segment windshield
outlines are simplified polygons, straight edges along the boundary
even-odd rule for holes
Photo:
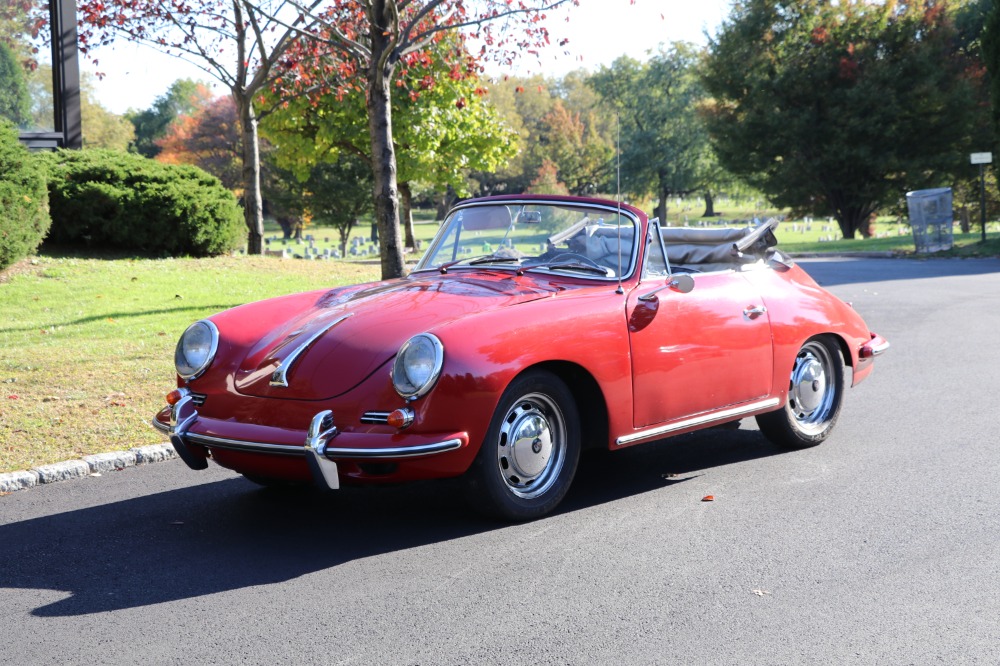
[[[427,252],[415,269],[422,270],[485,266],[522,271],[534,270],[561,273],[572,273],[591,278],[613,278],[630,275],[635,259],[636,221],[623,210],[620,215],[616,208],[563,203],[506,201],[471,205],[454,210],[446,219]]]

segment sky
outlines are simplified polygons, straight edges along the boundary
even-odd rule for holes
[[[550,76],[560,76],[575,69],[597,70],[601,65],[609,65],[622,54],[641,60],[660,45],[682,40],[704,45],[706,31],[712,35],[729,12],[730,0],[634,0],[580,0],[580,7],[551,13],[547,26],[554,43],[563,38],[571,40],[566,47],[550,46],[538,60],[530,56],[523,57],[510,68],[501,70],[494,66],[487,67],[488,74],[524,76],[541,73]],[[120,114],[130,109],[145,110],[179,78],[190,78],[214,84],[213,91],[220,96],[227,91],[206,73],[189,63],[160,53],[149,47],[141,47],[123,42],[94,52],[100,64],[96,67],[86,58],[81,59],[81,71],[104,72],[104,79],[94,81],[98,101],[110,111]]]

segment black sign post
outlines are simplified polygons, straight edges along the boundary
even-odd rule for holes
[[[981,242],[986,243],[986,210],[985,187],[985,165],[992,163],[992,153],[986,152],[984,153],[972,153],[970,156],[970,162],[979,166],[981,197],[980,196],[981,210]]]

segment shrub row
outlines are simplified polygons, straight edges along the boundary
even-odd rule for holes
[[[0,118],[0,271],[35,251],[49,230],[50,222],[45,176],[37,161],[32,156],[18,141],[18,133],[12,123]]]
[[[53,243],[119,249],[163,256],[210,256],[228,253],[244,245],[246,236],[240,207],[232,193],[223,187],[218,179],[193,166],[166,165],[137,155],[107,150],[63,151],[32,154],[19,144],[16,130],[11,123],[0,120],[0,271],[36,250],[44,238]]]
[[[118,248],[171,256],[183,255],[206,256],[227,253],[241,246],[245,239],[241,211],[233,195],[221,185],[220,181],[197,167],[168,165],[134,154],[97,149],[81,151],[61,151],[37,155],[46,164],[53,225],[48,239],[54,243]]]

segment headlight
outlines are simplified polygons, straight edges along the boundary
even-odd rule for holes
[[[443,363],[443,345],[437,337],[428,333],[415,335],[401,347],[394,362],[392,373],[392,380],[395,389],[403,398],[414,399],[426,394],[433,386],[439,377]]]
[[[213,360],[217,350],[219,337],[218,329],[211,321],[203,320],[195,323],[188,327],[179,340],[175,352],[175,367],[178,375],[185,380],[190,380],[200,376]]]

